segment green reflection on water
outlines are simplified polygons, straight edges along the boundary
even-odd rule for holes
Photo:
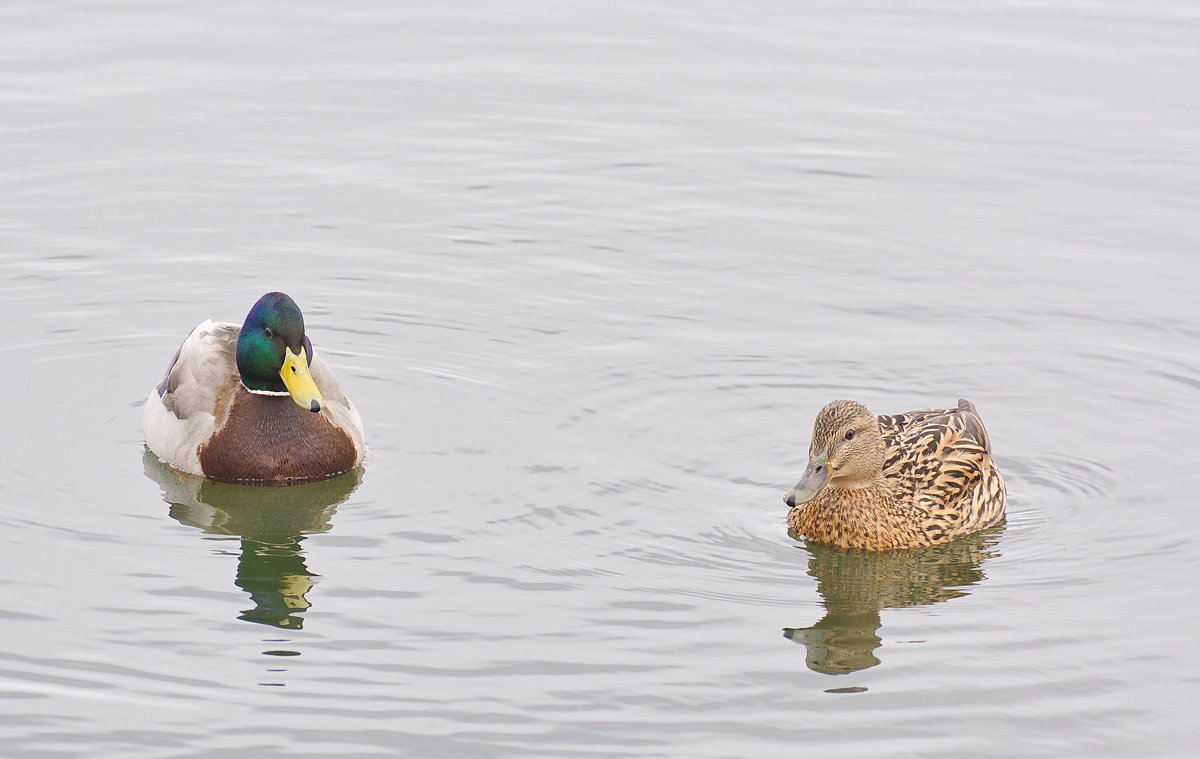
[[[144,455],[145,474],[159,485],[171,517],[183,524],[195,527],[207,534],[238,536],[240,548],[235,584],[248,593],[255,606],[240,613],[239,619],[286,629],[302,629],[302,613],[311,607],[307,595],[317,576],[306,567],[302,545],[306,535],[329,531],[336,507],[349,498],[361,481],[361,468],[329,479],[284,487],[241,485],[212,481],[178,472],[163,464],[147,450]]]
[[[848,674],[880,664],[875,652],[883,644],[878,632],[882,625],[880,613],[883,609],[908,607],[938,603],[968,594],[967,588],[986,579],[982,567],[985,561],[998,555],[996,547],[1003,530],[1002,524],[944,545],[899,551],[871,552],[841,549],[806,541],[804,548],[810,553],[808,574],[815,578],[826,612],[823,618],[810,627],[783,629],[786,637],[806,647],[806,663],[811,670],[827,674]],[[804,538],[791,533],[798,541]]]

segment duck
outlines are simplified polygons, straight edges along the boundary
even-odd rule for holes
[[[877,551],[923,547],[948,542],[989,527],[1005,518],[1006,488],[993,458],[990,441],[975,405],[962,398],[955,409],[920,409],[901,414],[876,416],[864,404],[847,400],[832,401],[820,410],[814,424],[807,467],[800,481],[784,495],[790,529],[810,540],[843,548]]]
[[[206,320],[193,329],[176,352],[160,382],[151,389],[144,407],[143,428],[147,449],[174,470],[215,480],[259,484],[288,484],[332,477],[360,466],[366,453],[362,420],[328,365],[315,354],[299,305],[284,292],[267,292],[253,304],[242,324]]]

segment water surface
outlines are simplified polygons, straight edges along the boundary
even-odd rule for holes
[[[173,3],[164,7],[16,2],[0,10],[0,171],[6,437],[0,506],[8,570],[0,581],[0,755],[25,757],[394,756],[428,757],[1189,756],[1198,689],[1195,515],[1200,335],[1195,199],[1200,188],[1200,114],[1195,105],[1200,19],[1189,3],[941,3],[559,4],[531,1],[507,7]],[[143,456],[140,406],[184,334],[204,318],[238,320],[263,291],[285,289],[304,307],[311,337],[363,414],[373,455],[362,472],[307,487],[248,489],[182,478]],[[980,407],[1011,495],[1005,526],[930,551],[867,556],[808,545],[787,534],[782,494],[803,469],[812,417],[827,400],[849,396],[882,414],[953,402],[962,395]]]

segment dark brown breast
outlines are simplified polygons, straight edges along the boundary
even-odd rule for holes
[[[270,396],[254,394],[239,386],[235,395],[225,423],[207,443],[200,446],[198,453],[204,475],[218,480],[280,482],[323,478],[349,470],[355,465],[357,454],[353,443],[347,434],[330,423],[323,414],[303,410],[287,396]]]

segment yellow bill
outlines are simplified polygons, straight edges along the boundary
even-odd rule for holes
[[[298,355],[292,352],[290,348],[285,348],[285,359],[280,371],[281,377],[285,386],[295,403],[301,407],[314,412],[318,412],[323,408],[325,403],[324,398],[311,375],[306,357],[303,348]]]

